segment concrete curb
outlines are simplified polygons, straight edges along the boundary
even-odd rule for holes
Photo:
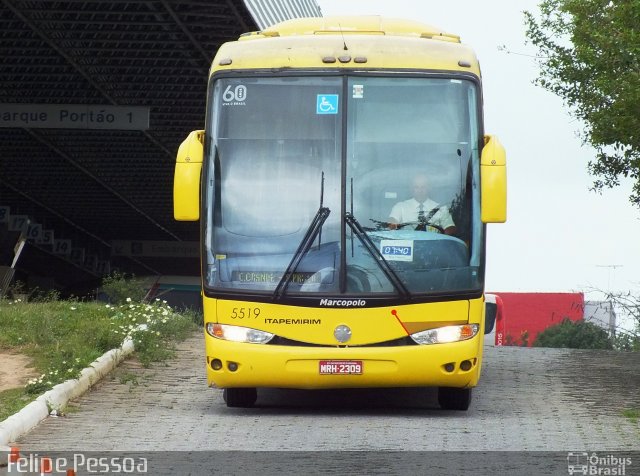
[[[92,386],[116,368],[120,362],[134,351],[134,345],[132,339],[126,339],[120,348],[110,350],[97,359],[88,367],[82,370],[79,379],[68,380],[55,386],[19,411],[0,423],[0,451],[9,452],[10,448],[7,443],[15,441],[27,433],[47,417],[51,410],[63,408],[71,399],[76,398],[84,393]]]

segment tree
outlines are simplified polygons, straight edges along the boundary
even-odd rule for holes
[[[595,159],[589,162],[589,170],[596,178],[592,187],[596,190],[619,185],[621,177],[631,177],[634,181],[630,199],[636,206],[640,205],[640,0],[543,0],[539,5],[539,17],[525,11],[526,34],[531,43],[539,49],[538,61],[541,69],[537,84],[562,98],[575,116],[584,122],[583,141],[596,150]]]
[[[532,346],[537,347],[573,348],[578,349],[613,349],[613,344],[606,331],[594,324],[588,322],[580,321],[574,322],[566,317],[561,323],[546,329],[538,335]]]
[[[618,314],[630,320],[634,328],[629,330],[618,329],[614,341],[614,345],[616,349],[630,351],[640,351],[640,296],[632,294],[630,291],[623,293],[607,293],[605,300],[611,304],[616,309]]]

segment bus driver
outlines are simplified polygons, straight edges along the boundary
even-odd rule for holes
[[[413,178],[411,185],[412,193],[412,198],[395,204],[392,209],[388,220],[390,229],[398,229],[404,224],[416,225],[415,230],[424,231],[436,231],[450,235],[456,234],[456,227],[447,206],[439,204],[428,197],[428,178],[423,174],[419,174]]]

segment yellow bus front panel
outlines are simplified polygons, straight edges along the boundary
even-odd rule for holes
[[[474,387],[478,381],[481,365],[483,324],[481,299],[373,308],[335,309],[293,307],[282,305],[210,299],[205,298],[205,331],[208,384],[220,387],[268,387],[313,388],[424,386]],[[477,324],[476,336],[463,341],[422,345],[415,343],[410,336],[424,330],[468,324]],[[230,341],[214,337],[207,331],[207,324],[215,323],[229,326],[254,329],[276,334],[277,339],[271,343],[261,344]],[[340,325],[349,327],[351,333],[347,342],[339,342],[333,333]]]
[[[230,387],[272,387],[318,389],[325,388],[388,387],[422,386],[473,387],[478,382],[482,349],[481,335],[469,340],[455,343],[393,347],[332,348],[275,346],[224,341],[206,335],[207,380],[209,384],[223,388]],[[334,362],[338,365],[348,365],[355,362],[361,365],[360,373],[337,375],[321,374],[321,363]],[[216,360],[222,363],[220,370],[214,370],[212,364]]]

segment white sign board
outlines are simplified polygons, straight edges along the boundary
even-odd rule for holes
[[[54,243],[54,234],[53,230],[47,229],[43,229],[42,233],[39,238],[36,239],[36,243],[37,243],[41,245],[53,245]]]
[[[414,244],[412,240],[381,240],[380,251],[383,257],[388,261],[402,261],[409,262],[413,261],[413,256]]]
[[[67,256],[71,254],[72,244],[70,239],[55,239],[54,242],[53,253],[61,255],[65,255]]]
[[[41,239],[43,231],[43,228],[41,224],[31,223],[30,223],[27,230],[26,237],[28,240],[32,240],[37,242]]]
[[[80,105],[64,104],[0,104],[0,127],[49,128],[136,130],[145,130],[149,128],[149,107],[143,106]]]
[[[28,215],[10,215],[9,219],[8,230],[10,231],[26,233],[30,222]]]

